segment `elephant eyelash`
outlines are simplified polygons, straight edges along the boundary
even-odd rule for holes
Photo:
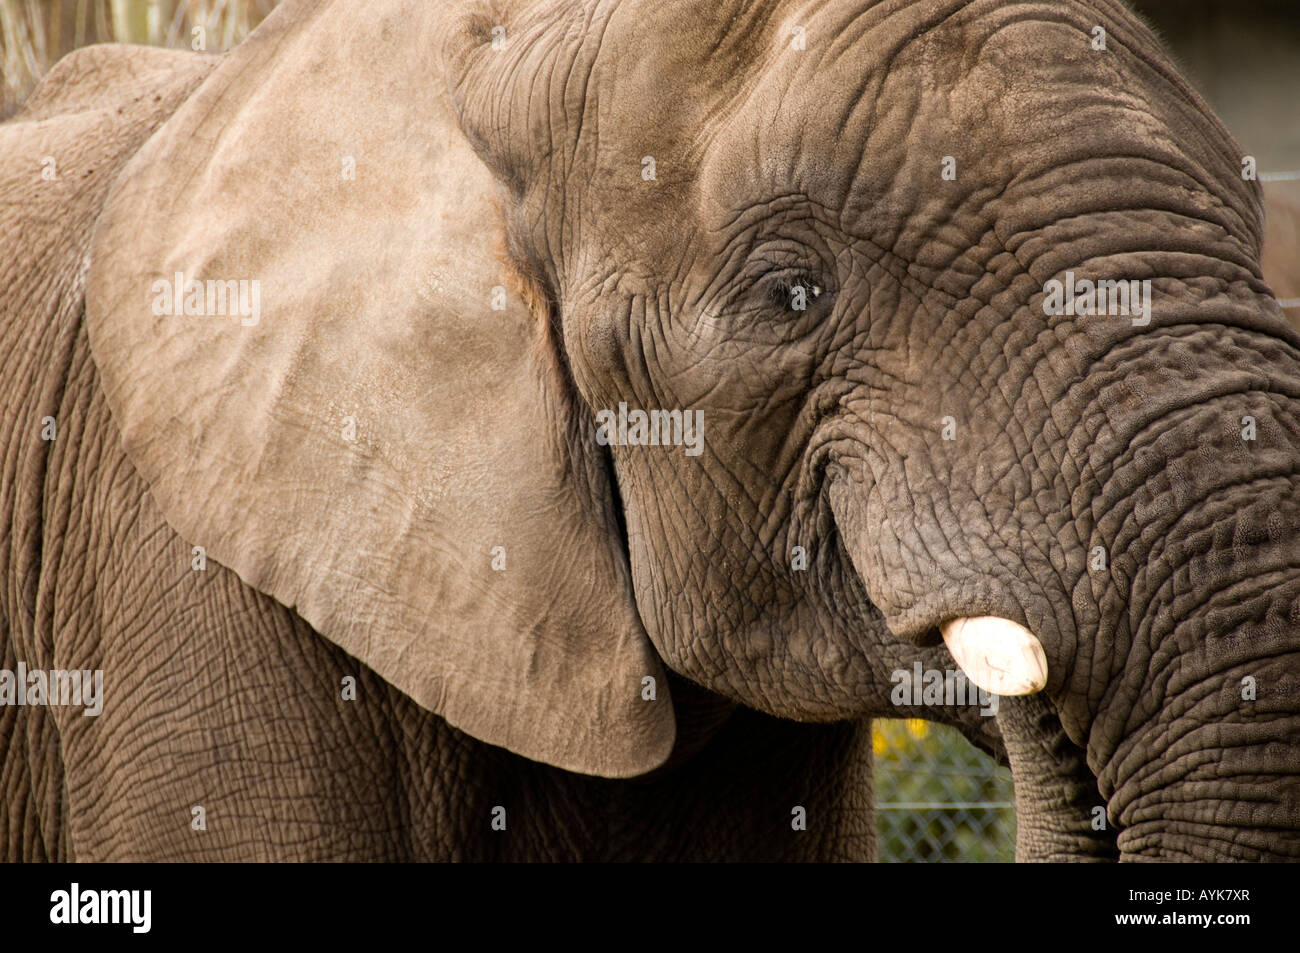
[[[782,275],[767,282],[765,296],[769,304],[783,310],[806,310],[825,296],[829,292],[824,281],[809,273],[798,273],[790,275]],[[798,294],[802,291],[803,308],[797,308]]]

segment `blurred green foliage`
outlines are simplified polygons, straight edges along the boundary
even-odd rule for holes
[[[1016,824],[1010,771],[970,745],[956,730],[919,720],[875,720],[873,731],[879,860],[886,862],[985,862],[1014,860]]]

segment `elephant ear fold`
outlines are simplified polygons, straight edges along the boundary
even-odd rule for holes
[[[128,456],[176,533],[283,604],[422,705],[474,737],[557,767],[614,778],[642,774],[664,762],[674,744],[675,724],[664,673],[637,616],[607,469],[560,365],[543,305],[504,261],[503,218],[497,183],[464,139],[428,50],[442,4],[289,2],[223,62],[123,170],[96,230],[87,289],[87,318],[93,354]]]

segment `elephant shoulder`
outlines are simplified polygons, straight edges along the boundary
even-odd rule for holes
[[[40,335],[59,314],[79,316],[84,267],[93,230],[108,193],[123,166],[208,75],[217,58],[150,48],[106,45],[80,49],[59,61],[16,115],[0,125],[0,234],[6,245],[5,261],[0,267],[0,335]]]
[[[77,113],[111,110],[123,115],[133,105],[146,104],[146,111],[158,116],[168,116],[196,84],[211,71],[220,57],[174,50],[123,44],[98,44],[77,49],[60,59],[44,78],[15,117],[17,121],[39,122]]]
[[[102,44],[78,50],[59,60],[16,114],[0,126],[0,232],[28,252],[40,251],[45,260],[58,249],[82,251],[89,225],[93,223],[119,170],[209,74],[217,58],[160,49]]]
[[[51,456],[65,438],[67,380],[74,342],[84,314],[84,278],[94,228],[110,189],[125,164],[206,76],[216,58],[129,47],[101,46],[77,51],[58,62],[16,116],[0,124],[0,331],[0,453],[10,464],[0,479],[0,534],[16,541],[0,564],[0,578],[20,579],[18,593],[30,596],[41,565],[38,508],[23,503],[42,499]],[[0,599],[0,613],[12,624],[9,639],[17,641],[33,604],[32,598]]]

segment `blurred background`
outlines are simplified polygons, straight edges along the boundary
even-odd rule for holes
[[[1201,91],[1248,154],[1255,155],[1267,191],[1300,207],[1300,0],[1143,0],[1133,3],[1163,37],[1183,71]],[[1010,773],[965,742],[955,731],[918,720],[880,720],[874,728],[880,857],[886,861],[1010,861],[1014,856],[1015,816]],[[222,52],[241,41],[276,5],[276,0],[0,0],[0,118],[12,112],[52,64],[68,51],[90,43],[120,41]],[[1274,285],[1279,297],[1300,293]]]
[[[0,117],[11,113],[41,77],[60,57],[79,46],[104,42],[125,42],[193,49],[196,41],[195,28],[201,28],[205,52],[221,52],[237,44],[276,6],[277,0],[0,0]]]

